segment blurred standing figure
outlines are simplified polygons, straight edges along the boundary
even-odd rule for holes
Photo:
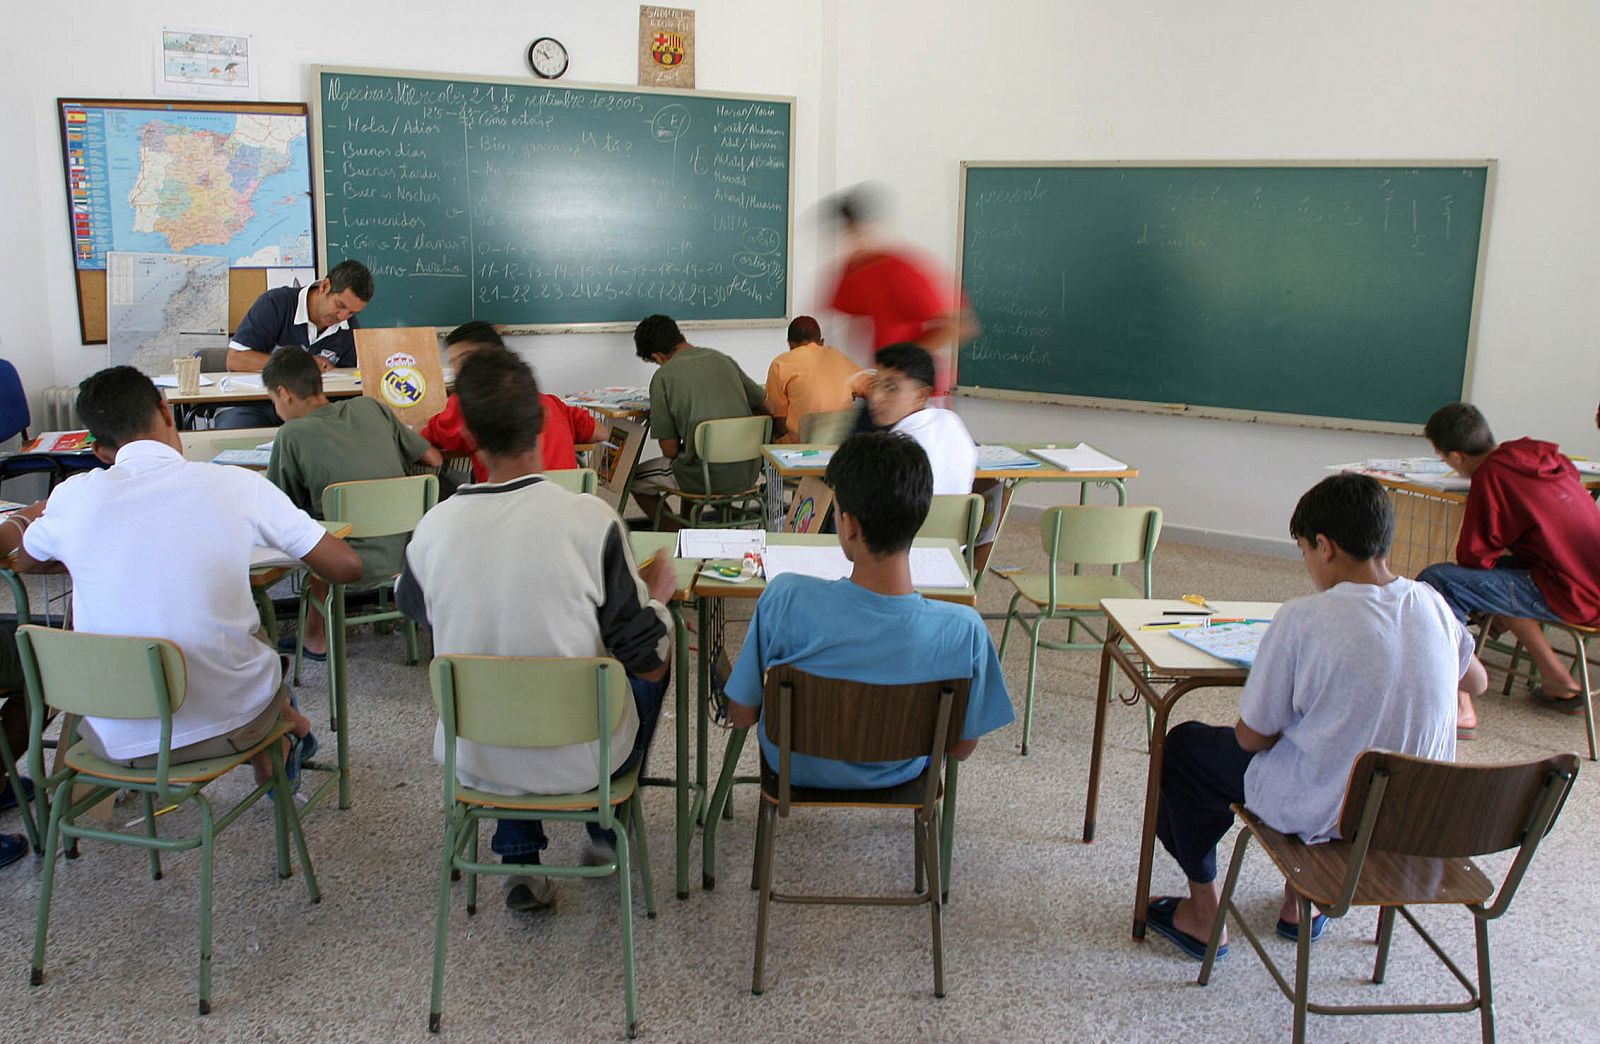
[[[870,354],[892,343],[913,342],[925,348],[935,359],[937,380],[932,393],[936,399],[947,395],[953,382],[956,346],[978,334],[978,324],[950,274],[930,259],[898,244],[889,243],[879,226],[887,208],[886,190],[880,185],[866,183],[844,191],[830,205],[843,230],[843,260],[827,306],[838,312],[868,319],[872,323]]]

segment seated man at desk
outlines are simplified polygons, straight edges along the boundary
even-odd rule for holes
[[[1386,563],[1395,528],[1393,508],[1381,486],[1369,476],[1347,473],[1326,478],[1301,497],[1288,525],[1317,593],[1281,606],[1263,638],[1241,697],[1237,723],[1230,727],[1187,721],[1169,730],[1163,763],[1156,835],[1186,874],[1190,896],[1153,898],[1147,910],[1147,925],[1196,960],[1202,960],[1220,900],[1214,848],[1233,824],[1232,803],[1243,803],[1271,828],[1313,844],[1335,839],[1351,768],[1363,751],[1375,748],[1446,761],[1455,759],[1456,691],[1483,692],[1488,676],[1474,654],[1474,641],[1431,587],[1393,574]],[[1286,885],[1276,932],[1293,941],[1302,929],[1294,893]],[[1321,936],[1328,919],[1313,908],[1312,940]]]
[[[675,593],[676,577],[669,555],[659,555],[644,571],[636,568],[623,522],[602,499],[573,493],[542,478],[541,428],[544,418],[538,386],[528,365],[510,351],[488,350],[474,354],[458,371],[456,387],[463,423],[487,468],[487,482],[467,486],[423,518],[407,551],[396,598],[402,612],[433,629],[436,654],[554,657],[615,657],[629,674],[633,697],[611,738],[612,774],[624,773],[645,758],[665,694],[672,650],[672,622],[665,605]],[[456,768],[462,784],[500,794],[555,794],[587,791],[597,785],[598,743],[531,750],[458,740]],[[548,841],[539,821],[502,819],[490,844],[503,863],[537,866]],[[512,910],[533,910],[553,904],[556,891],[551,879],[531,874],[508,877],[506,903]],[[590,823],[587,865],[614,861],[614,839]],[[435,731],[434,758],[444,761],[442,723]],[[532,592],[537,592],[537,612],[517,612]]]
[[[411,464],[437,469],[443,462],[442,454],[400,421],[386,404],[366,395],[331,402],[323,392],[321,372],[311,354],[292,346],[276,352],[262,372],[264,384],[283,425],[275,437],[266,477],[314,518],[321,519],[324,487],[341,482],[403,477]],[[394,578],[401,569],[407,534],[362,538],[350,542],[363,561],[365,579],[374,582]],[[326,590],[320,579],[311,580],[314,599],[308,609],[303,653],[312,660],[325,659],[327,648],[326,632],[319,604]],[[285,635],[278,648],[293,653],[294,635]]]
[[[1532,658],[1542,681],[1531,690],[1536,701],[1561,713],[1580,714],[1585,695],[1544,634],[1542,620],[1590,625],[1600,623],[1600,514],[1571,461],[1554,444],[1526,438],[1497,444],[1484,416],[1471,404],[1457,403],[1439,408],[1426,423],[1425,434],[1442,460],[1472,480],[1465,504],[1455,563],[1434,564],[1417,577],[1436,588],[1463,622],[1470,613],[1499,615]],[[1470,737],[1477,721],[1470,693],[1460,694],[1460,724]]]
[[[977,447],[959,416],[952,411],[927,405],[935,383],[934,361],[927,351],[916,344],[904,343],[881,348],[875,356],[877,368],[868,396],[870,419],[880,429],[886,428],[913,438],[925,451],[933,469],[934,494],[971,494],[977,465]]]
[[[307,563],[321,575],[340,581],[355,580],[362,571],[359,557],[253,470],[184,460],[171,410],[147,376],[123,365],[98,372],[81,383],[76,408],[96,440],[94,452],[111,467],[68,478],[44,501],[21,510],[0,529],[0,556],[16,551],[20,568],[33,570],[58,561],[72,574],[74,626],[83,632],[167,638],[182,648],[187,668],[187,698],[170,723],[173,761],[189,761],[221,756],[256,745],[281,716],[293,722],[292,768],[311,725],[290,703],[279,655],[267,645],[249,587],[250,554],[255,547],[276,548]],[[90,719],[80,725],[82,737],[97,756],[135,767],[153,767],[159,746],[159,722],[153,719]],[[267,763],[256,764],[258,782],[271,775]]]
[[[648,517],[654,518],[660,499],[677,491],[705,493],[701,464],[694,452],[694,432],[703,421],[773,412],[764,388],[749,378],[734,360],[716,350],[689,345],[674,320],[665,315],[653,315],[640,322],[633,333],[637,356],[660,367],[650,382],[650,435],[660,441],[663,456],[640,463],[635,470],[631,492]],[[760,463],[758,457],[747,463],[714,464],[709,471],[715,492],[747,489],[755,483]]]
[[[974,608],[926,599],[913,591],[909,549],[930,508],[933,479],[925,452],[911,439],[889,432],[851,436],[832,456],[825,477],[836,496],[838,539],[853,567],[850,578],[830,581],[788,573],[772,580],[759,598],[740,654],[726,687],[731,722],[737,729],[754,727],[761,718],[765,671],[787,663],[814,675],[873,684],[902,684],[970,677],[968,705],[954,757],[965,760],[974,750],[980,737],[1014,721],[1015,716],[991,636]],[[796,785],[840,789],[890,788],[918,777],[925,768],[926,757],[901,762],[861,764],[797,755],[792,756],[792,779]],[[763,758],[776,767],[779,752],[762,727],[758,732]]]
[[[777,356],[770,365],[766,385],[767,398],[776,420],[781,421],[784,432],[774,440],[779,443],[802,442],[801,429],[808,416],[848,411],[856,397],[864,397],[870,381],[870,371],[863,370],[840,351],[823,343],[822,332],[816,318],[798,315],[789,325],[787,335],[789,350]]]
[[[264,369],[273,353],[282,347],[302,347],[312,353],[320,370],[357,366],[354,330],[360,326],[356,316],[372,298],[375,286],[370,272],[360,261],[346,260],[333,267],[323,279],[303,287],[277,287],[262,294],[249,309],[230,342],[226,365],[229,372],[258,372]],[[222,428],[274,426],[279,422],[271,404],[250,403],[218,410],[215,426]]]
[[[575,444],[594,440],[596,425],[595,418],[589,411],[569,405],[554,395],[542,392],[540,398],[544,413],[544,423],[540,438],[545,471],[578,468]],[[470,453],[473,482],[486,482],[487,468],[476,454],[476,448],[464,428],[458,394],[452,393],[447,399],[444,409],[427,421],[419,431],[420,435],[443,453],[453,456]],[[449,363],[453,372],[459,373],[468,358],[477,351],[486,349],[509,351],[498,331],[486,321],[473,320],[455,328],[445,337]]]

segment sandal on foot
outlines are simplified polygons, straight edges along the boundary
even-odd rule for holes
[[[1146,926],[1171,941],[1186,955],[1197,961],[1203,961],[1208,947],[1208,941],[1199,939],[1175,927],[1173,919],[1181,899],[1175,897],[1161,897],[1150,901],[1146,911]],[[1224,942],[1217,951],[1217,958],[1226,957],[1229,947]]]
[[[1277,922],[1276,929],[1278,935],[1288,940],[1298,942],[1299,936],[1299,925],[1290,923],[1280,918]],[[1319,940],[1324,933],[1328,922],[1328,917],[1324,914],[1318,914],[1313,917],[1310,937],[1313,942]]]
[[[1458,725],[1456,728],[1456,737],[1458,741],[1468,741],[1477,739],[1477,725],[1468,726]],[[1280,924],[1285,923],[1280,921]]]
[[[281,636],[277,645],[278,650],[291,656],[295,653],[297,645],[296,635],[291,634]],[[321,663],[326,662],[327,656],[326,652],[317,652],[305,647],[301,652],[304,658],[310,662]]]
[[[1536,684],[1530,686],[1531,695],[1536,702],[1548,708],[1567,715],[1576,715],[1582,713],[1583,707],[1583,698],[1577,690],[1565,695],[1554,695],[1543,689],[1542,685]]]

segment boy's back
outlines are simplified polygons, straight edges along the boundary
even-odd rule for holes
[[[286,492],[292,501],[315,518],[322,519],[322,492],[327,485],[342,482],[402,477],[410,464],[428,452],[430,443],[401,423],[385,405],[373,398],[361,396],[329,403],[300,418],[285,422],[275,437],[267,477]],[[366,581],[386,580],[399,572],[407,537],[400,535],[350,541],[363,560]]]
[[[1351,766],[1362,751],[1374,747],[1448,761],[1455,757],[1457,686],[1473,657],[1473,642],[1440,596],[1427,585],[1398,577],[1384,585],[1342,582],[1321,593],[1286,603],[1278,612],[1263,641],[1240,702],[1240,719],[1259,734],[1283,736],[1251,760],[1245,776],[1246,803],[1274,829],[1318,842],[1334,836]]]
[[[777,356],[770,365],[767,383],[767,395],[775,414],[785,419],[787,431],[776,441],[790,443],[800,442],[800,429],[805,418],[814,414],[838,412],[849,409],[853,401],[852,380],[862,373],[861,368],[837,349],[823,344],[812,343],[797,346]]]
[[[1563,620],[1581,624],[1600,620],[1600,513],[1572,464],[1555,444],[1527,438],[1501,443],[1473,473],[1457,549],[1458,564],[1475,568],[1492,568],[1506,550],[1514,554],[1529,574],[1551,609]]]
[[[748,706],[761,702],[764,671],[787,663],[815,675],[874,684],[901,684],[971,677],[967,715],[959,736],[972,739],[1011,722],[1015,718],[992,641],[979,616],[968,607],[930,601],[917,594],[887,595],[870,591],[848,579],[830,581],[791,575],[775,578],[761,595],[745,644],[727,686],[730,697]],[[794,754],[792,762],[794,777],[799,785],[867,789],[897,785],[920,774],[926,759],[874,764],[843,762]],[[764,756],[775,767],[778,749],[766,736],[764,723],[757,728]]]
[[[650,386],[651,410],[651,436],[660,439],[680,439],[681,449],[671,463],[678,488],[702,493],[701,463],[694,453],[694,432],[704,420],[752,416],[765,400],[765,389],[747,376],[733,359],[712,349],[687,346],[676,351],[653,376]],[[742,489],[754,483],[758,461],[747,464],[712,465],[711,474],[713,485],[719,491]]]

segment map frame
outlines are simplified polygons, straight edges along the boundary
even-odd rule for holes
[[[74,206],[71,152],[66,115],[69,107],[215,113],[238,116],[253,115],[293,115],[306,121],[307,131],[304,141],[311,218],[312,258],[320,257],[320,206],[315,193],[316,157],[312,153],[310,106],[303,102],[265,102],[66,97],[56,98],[56,120],[60,137],[63,195],[66,210],[69,253],[74,270],[80,332],[84,346],[107,344],[107,270],[79,268],[77,259],[78,217]],[[241,268],[229,266],[229,330],[235,329],[244,313],[266,287],[266,267]]]

